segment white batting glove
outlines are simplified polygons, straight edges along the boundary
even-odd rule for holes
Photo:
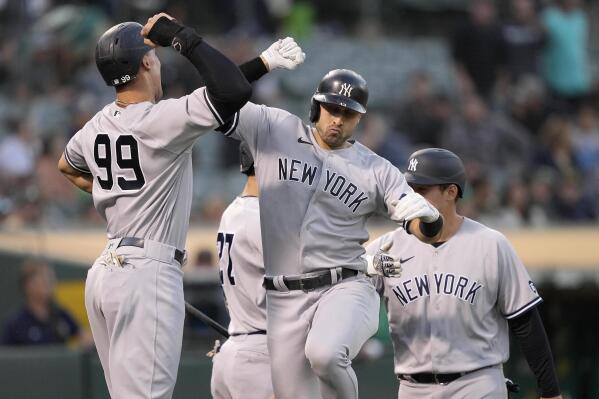
[[[393,214],[391,215],[391,219],[397,222],[401,223],[410,221],[419,217],[424,223],[430,223],[436,221],[439,217],[439,211],[432,205],[420,194],[413,192],[403,196],[398,200],[394,200],[391,204],[394,208]]]
[[[367,263],[367,269],[366,274],[370,276],[379,275],[386,277],[400,277],[402,269],[401,263],[387,252],[393,244],[393,241],[391,240],[380,248],[375,255],[363,255],[363,256]]]
[[[306,55],[292,37],[287,37],[284,39],[280,39],[274,43],[267,49],[261,53],[261,57],[267,63],[267,68],[271,71],[278,68],[282,68],[292,70],[304,62]]]

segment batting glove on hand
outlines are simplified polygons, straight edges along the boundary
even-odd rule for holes
[[[387,252],[393,244],[392,240],[378,250],[374,256],[370,255],[363,255],[367,262],[367,269],[366,273],[370,276],[377,275],[381,275],[385,277],[400,277],[402,270],[401,263]]]
[[[428,223],[436,221],[439,217],[439,211],[433,206],[420,194],[413,192],[403,196],[398,200],[394,200],[391,204],[394,208],[393,214],[391,215],[391,219],[399,223],[407,222],[417,218],[420,218],[423,222]]]
[[[266,62],[267,68],[271,71],[278,68],[282,68],[290,70],[294,69],[299,65],[304,62],[306,55],[292,37],[288,37],[284,39],[280,39],[263,52],[261,54],[262,59]]]

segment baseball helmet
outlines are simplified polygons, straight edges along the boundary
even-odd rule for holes
[[[427,148],[415,152],[409,157],[407,170],[404,175],[408,184],[426,185],[456,184],[458,188],[458,194],[461,199],[465,188],[466,180],[465,168],[460,158],[451,151],[439,148]]]
[[[143,38],[140,33],[142,28],[141,24],[134,22],[125,22],[114,26],[105,32],[100,38],[97,43],[95,53],[95,59],[97,68],[108,86],[117,86],[125,84],[133,80],[137,75],[142,58],[152,48],[144,43]]]
[[[239,146],[240,166],[240,172],[246,175],[250,176],[255,174],[254,165],[254,161],[248,145],[245,141],[242,141]]]
[[[315,93],[312,97],[309,118],[312,123],[318,120],[320,112],[320,103],[334,104],[351,109],[362,114],[366,113],[366,107],[368,99],[368,89],[367,84],[362,76],[353,71],[345,69],[336,69],[327,73],[321,80]]]

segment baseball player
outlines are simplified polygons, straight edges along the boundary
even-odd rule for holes
[[[267,295],[267,339],[270,356],[274,392],[277,399],[298,398],[358,398],[358,386],[351,362],[365,341],[374,334],[378,326],[379,298],[363,272],[392,274],[399,272],[398,262],[381,252],[366,259],[362,245],[368,238],[366,223],[371,215],[382,214],[404,224],[415,236],[426,241],[434,240],[441,230],[443,222],[437,210],[409,187],[400,171],[385,160],[350,138],[361,117],[366,111],[368,92],[366,81],[355,72],[343,69],[330,71],[321,81],[311,103],[310,120],[314,125],[307,125],[298,117],[283,110],[249,103],[220,129],[224,134],[246,141],[256,165],[256,176],[260,192],[260,214]]]
[[[194,30],[179,24],[164,13],[151,17],[145,26],[132,22],[120,23],[107,31],[99,38],[95,55],[97,67],[107,84],[116,88],[116,100],[103,108],[70,140],[59,162],[59,169],[76,186],[92,194],[96,209],[107,222],[108,243],[89,271],[86,282],[85,303],[92,331],[111,397],[121,399],[144,398],[170,398],[175,384],[181,349],[184,315],[184,304],[181,266],[185,258],[184,246],[188,225],[192,193],[191,149],[196,140],[231,117],[251,96],[251,87],[237,66],[205,42]],[[204,78],[207,85],[181,98],[159,101],[162,96],[160,62],[153,49],[155,45],[172,47],[187,58]]]
[[[242,142],[240,146],[241,173],[247,175],[247,182],[241,194],[227,208],[222,216],[217,237],[217,246],[219,257],[220,278],[231,320],[228,330],[230,337],[213,358],[213,366],[211,384],[211,391],[214,399],[271,399],[273,395],[269,357],[266,339],[266,291],[262,285],[264,277],[264,266],[262,254],[258,192],[253,161],[246,143]]]
[[[542,301],[525,268],[504,235],[457,213],[455,204],[462,196],[465,185],[465,171],[461,160],[453,153],[444,149],[430,148],[415,152],[410,157],[405,175],[408,182],[416,192],[420,193],[440,211],[444,219],[444,228],[438,240],[432,245],[423,243],[399,229],[382,236],[367,246],[367,253],[376,254],[381,247],[388,248],[391,255],[399,257],[403,272],[401,277],[374,277],[377,289],[382,295],[387,306],[390,329],[395,351],[395,372],[400,380],[399,398],[404,399],[427,397],[455,399],[464,398],[506,398],[507,394],[501,365],[509,358],[509,330],[513,331],[537,380],[543,398],[561,398],[548,340],[536,306]]]

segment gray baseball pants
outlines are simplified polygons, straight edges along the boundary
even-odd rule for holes
[[[470,399],[474,398],[481,399],[507,399],[507,392],[502,367],[500,365],[482,369],[465,375],[446,385],[436,384],[424,384],[401,380],[398,395],[399,399],[427,398],[432,399]]]
[[[361,274],[333,285],[306,292],[298,290],[286,292],[267,290],[268,346],[271,357],[271,367],[274,391],[276,399],[358,399],[358,385],[356,376],[351,366],[351,362],[367,339],[378,330],[379,298],[372,284]]]

